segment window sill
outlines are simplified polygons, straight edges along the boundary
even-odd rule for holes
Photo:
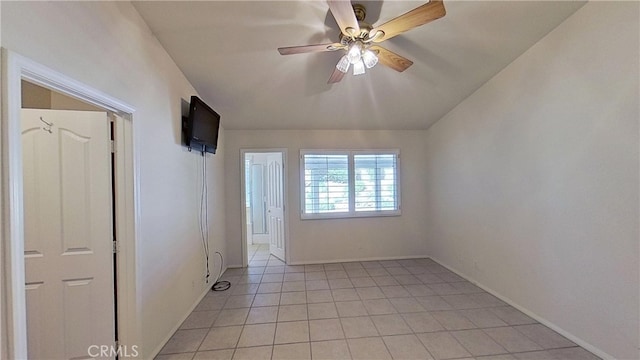
[[[334,213],[312,214],[301,214],[300,219],[303,220],[333,220],[340,219],[361,218],[382,217],[386,217],[401,216],[401,210],[396,210],[394,211],[367,211],[347,213]]]

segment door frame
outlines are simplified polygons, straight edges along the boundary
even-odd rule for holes
[[[88,103],[116,114],[115,135],[116,150],[114,171],[116,236],[119,246],[115,268],[117,275],[117,295],[116,300],[119,344],[129,348],[137,343],[140,338],[139,319],[140,311],[139,300],[136,294],[137,280],[136,248],[138,239],[139,207],[138,201],[139,185],[138,154],[134,147],[134,127],[133,116],[135,108],[123,102],[2,47],[2,113],[0,131],[2,162],[2,242],[4,266],[0,266],[0,279],[3,285],[3,297],[6,301],[6,333],[2,337],[7,340],[7,358],[27,358],[27,343],[25,285],[22,156],[22,149],[20,125],[21,95],[21,79]]]
[[[285,262],[290,263],[289,228],[289,220],[288,211],[289,213],[288,190],[289,185],[288,178],[288,173],[287,148],[260,148],[256,149],[246,148],[240,149],[240,171],[241,189],[240,194],[241,216],[241,238],[242,260],[242,267],[248,267],[248,257],[246,215],[246,183],[245,178],[246,174],[245,163],[245,155],[248,153],[281,153],[283,165],[283,196],[284,214],[283,218],[285,231],[284,235],[285,249]]]

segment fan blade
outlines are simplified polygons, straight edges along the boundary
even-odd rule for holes
[[[445,16],[446,12],[442,0],[431,0],[430,2],[412,10],[383,24],[372,29],[370,32],[373,41],[378,43],[391,38],[409,30]],[[382,35],[375,35],[379,31],[383,31]]]
[[[328,84],[332,84],[341,81],[345,74],[336,68],[332,74],[328,81]]]
[[[389,50],[378,45],[374,45],[370,47],[370,50],[378,52],[377,56],[380,63],[397,71],[402,72],[412,65],[413,62]]]
[[[359,24],[350,1],[346,0],[327,0],[330,10],[334,17],[341,30],[342,34],[346,36],[352,37],[357,36],[360,32]]]
[[[329,43],[325,44],[321,44],[301,46],[283,47],[277,49],[281,55],[288,55],[295,54],[316,52],[333,51],[344,48],[343,44],[337,43]]]

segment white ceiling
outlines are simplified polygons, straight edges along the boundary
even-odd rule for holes
[[[444,1],[448,13],[445,17],[386,41],[382,45],[415,62],[412,66],[401,74],[379,64],[364,75],[354,76],[349,72],[340,83],[328,85],[327,81],[342,53],[332,52],[281,56],[276,49],[285,46],[304,45],[337,41],[339,30],[324,1],[264,1],[150,1],[133,3],[158,39],[205,101],[221,114],[223,127],[231,129],[426,129],[578,9],[585,2],[571,1]],[[367,22],[379,24],[421,5],[418,1],[388,1],[359,1],[367,6]]]

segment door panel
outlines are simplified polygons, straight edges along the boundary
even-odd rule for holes
[[[115,324],[112,239],[111,159],[108,120],[105,112],[90,112],[23,109],[22,113],[25,238],[25,268],[26,278],[28,349],[30,359],[87,359],[89,345],[114,345]]]
[[[87,355],[87,344],[92,344],[93,337],[91,332],[85,330],[92,327],[91,321],[93,316],[92,311],[92,292],[96,291],[94,284],[93,278],[69,280],[63,281],[63,295],[64,311],[65,315],[64,320],[64,332],[65,358],[68,359],[74,358],[79,355]]]
[[[60,183],[62,187],[61,200],[61,216],[62,226],[65,230],[62,235],[62,247],[64,254],[68,255],[78,251],[90,251],[91,201],[91,187],[89,183],[91,179],[90,170],[90,138],[78,135],[66,129],[61,129],[59,141],[60,161]]]
[[[268,185],[267,186],[267,201],[268,209],[267,213],[269,225],[270,253],[285,262],[285,243],[283,193],[284,185],[283,162],[281,153],[276,154],[269,154],[267,158]]]
[[[46,329],[43,325],[42,319],[47,315],[43,312],[46,308],[45,297],[45,285],[41,282],[34,282],[26,285],[25,290],[26,291],[25,295],[27,310],[27,327],[29,332],[28,347],[29,354],[42,354],[44,350],[42,343],[46,336]]]
[[[38,153],[37,145],[39,136],[43,136],[39,127],[23,130],[22,136],[23,152],[23,187],[25,211],[28,209],[29,216],[24,216],[24,247],[26,255],[42,255],[42,238],[40,229],[41,217],[39,210],[38,200],[41,196],[38,189],[36,180],[40,177],[37,165],[38,161],[37,157]]]

